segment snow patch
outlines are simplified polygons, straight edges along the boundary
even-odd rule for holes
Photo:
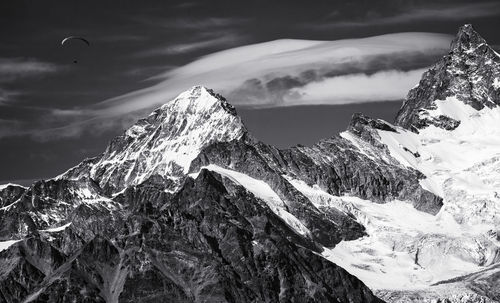
[[[18,199],[10,204],[6,206],[0,208],[0,211],[4,211],[6,212],[10,210],[13,206],[20,202],[21,198]]]
[[[495,78],[492,85],[494,88],[496,90],[500,89],[500,80],[499,78]]]
[[[57,232],[63,231],[73,223],[71,222],[69,223],[68,223],[64,225],[59,227],[51,228],[43,230],[39,230],[39,231],[44,232],[50,232],[48,233]]]
[[[0,241],[0,252],[6,250],[11,246],[18,242],[23,241],[21,240],[9,240],[5,241]]]
[[[0,187],[0,191],[3,190],[9,186],[15,186],[20,187],[26,189],[27,189],[27,187],[19,185],[19,184],[12,183],[9,183],[5,184],[1,184]]]
[[[341,137],[347,140],[354,145],[357,149],[357,151],[364,155],[373,160],[377,160],[375,159],[379,156],[371,153],[371,148],[367,147],[366,146],[367,143],[362,140],[348,131],[344,131],[339,134]]]
[[[310,232],[306,226],[297,218],[292,214],[287,211],[286,205],[282,200],[267,183],[261,180],[255,179],[245,174],[235,171],[223,168],[216,165],[211,164],[200,168],[210,170],[230,179],[231,181],[244,187],[250,192],[260,199],[267,203],[271,210],[282,219],[298,233],[302,235],[310,235]],[[196,179],[199,173],[188,174],[191,177]]]

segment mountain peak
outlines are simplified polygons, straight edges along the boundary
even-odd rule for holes
[[[458,32],[451,44],[451,51],[457,51],[461,52],[466,51],[479,46],[482,44],[486,44],[486,41],[481,37],[479,33],[476,32],[471,24],[465,24],[459,28]]]
[[[168,102],[158,109],[163,110],[172,106],[172,102],[176,103],[176,105],[181,107],[185,109],[196,108],[199,110],[208,109],[215,105],[220,105],[222,109],[233,116],[237,116],[236,110],[223,96],[204,86],[196,85],[187,90],[179,95],[172,101]]]
[[[500,90],[497,85],[500,81],[500,57],[473,28],[469,23],[461,27],[451,45],[449,53],[424,73],[418,85],[409,92],[396,118],[396,124],[403,127],[416,132],[420,129],[432,125],[450,130],[460,126],[460,121],[456,120],[452,121],[448,117],[444,116],[430,118],[428,111],[437,109],[436,101],[449,99],[457,100],[468,105],[477,110],[487,107],[495,107],[500,105]]]
[[[247,131],[235,109],[225,98],[211,90],[202,86],[195,86],[158,108],[147,117],[138,121],[121,135],[112,140],[103,154],[97,159],[87,165],[90,178],[96,181],[109,194],[115,193],[131,185],[137,185],[155,174],[174,181],[179,180],[187,173],[191,162],[204,147],[216,142],[226,142],[241,138]],[[72,172],[59,177],[72,179]]]

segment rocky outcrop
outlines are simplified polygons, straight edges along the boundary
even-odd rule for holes
[[[0,208],[5,208],[14,203],[20,198],[27,188],[20,186],[12,184],[10,184],[1,189],[0,190]]]
[[[460,122],[445,116],[436,119],[425,115],[426,111],[435,109],[434,100],[444,100],[448,97],[454,97],[478,110],[485,107],[495,107],[500,105],[500,88],[494,83],[500,83],[500,57],[473,28],[469,23],[460,28],[456,38],[452,41],[450,52],[428,70],[423,76],[418,85],[410,91],[396,117],[396,124],[414,132],[429,125],[433,125],[451,130],[458,126]]]

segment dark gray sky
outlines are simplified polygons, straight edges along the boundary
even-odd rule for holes
[[[255,62],[276,62],[275,71],[263,71],[265,63],[254,71],[233,76],[239,80],[226,87],[214,81],[223,74],[207,73],[216,89],[220,88],[237,107],[248,128],[262,141],[284,147],[299,144],[307,145],[345,129],[352,113],[359,112],[391,121],[400,105],[399,97],[409,81],[413,81],[419,73],[446,52],[443,47],[462,24],[469,23],[497,50],[500,43],[500,2],[493,1],[254,1],[17,1],[0,2],[0,159],[0,183],[11,182],[28,183],[32,180],[53,177],[87,157],[101,153],[109,140],[137,118],[155,108],[156,99],[151,99],[151,87],[160,88],[161,96],[166,96],[187,85],[205,84],[203,78],[188,67],[207,67],[210,57],[224,62],[224,55],[204,57],[215,52],[236,47],[280,39],[292,39],[332,41],[397,33],[422,32],[418,39],[423,46],[417,52],[416,36],[408,34],[394,35],[387,39],[388,51],[381,50],[386,40],[352,40],[353,54],[321,58],[310,62],[308,57],[319,58],[323,47],[327,47],[329,56],[339,45],[345,48],[345,42],[310,47],[299,53],[300,65],[290,67],[290,52],[281,52],[271,58],[263,56]],[[60,40],[69,35],[82,35],[92,42],[90,47],[76,43],[61,48]],[[290,47],[291,40],[281,40],[259,46],[261,50]],[[244,47],[237,55],[241,56],[258,52],[254,47]],[[180,75],[188,75],[182,83],[175,82]],[[127,94],[142,89],[139,94]],[[287,72],[276,73],[281,68]],[[197,65],[185,65],[194,61]]]

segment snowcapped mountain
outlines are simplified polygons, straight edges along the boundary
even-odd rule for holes
[[[500,78],[500,58],[469,25],[464,25],[451,45],[451,52],[424,74],[418,86],[411,90],[396,118],[396,125],[393,131],[377,129],[376,145],[387,146],[390,156],[398,161],[400,166],[418,170],[426,177],[419,181],[422,187],[443,198],[443,206],[434,217],[417,212],[396,201],[383,205],[376,205],[365,200],[346,199],[358,220],[364,220],[369,237],[342,243],[326,254],[333,261],[347,269],[374,289],[384,298],[393,301],[411,298],[430,299],[455,295],[475,293],[499,300],[499,293],[490,289],[499,289],[498,279],[489,278],[488,283],[453,278],[483,271],[496,272],[496,265],[500,260],[500,220],[500,172],[499,168],[500,150],[500,96],[496,84]],[[440,285],[428,287],[436,282]],[[395,288],[400,296],[395,295]]]
[[[116,302],[158,301],[193,302],[381,302],[371,291],[388,302],[415,302],[447,299],[453,302],[481,302],[500,301],[498,272],[500,261],[500,58],[468,24],[460,29],[447,55],[424,74],[418,86],[411,90],[393,124],[359,114],[354,115],[346,131],[308,147],[300,146],[282,150],[260,142],[249,134],[235,110],[223,97],[204,87],[196,86],[168,102],[115,138],[100,157],[85,160],[54,179],[36,182],[29,189],[11,184],[0,188],[0,302],[47,300],[60,297],[65,301]]]
[[[320,302],[380,302],[361,281],[321,256],[322,244],[332,246],[343,239],[354,239],[363,234],[363,227],[348,215],[334,210],[326,212],[317,209],[289,184],[276,186],[262,181],[262,176],[252,177],[231,167],[212,165],[197,167],[212,148],[224,144],[248,144],[248,150],[242,152],[250,155],[261,144],[248,134],[232,106],[222,97],[203,87],[196,86],[166,104],[113,140],[101,156],[86,160],[54,179],[37,182],[27,189],[8,185],[2,191],[2,207],[0,211],[0,267],[3,271],[0,277],[0,298],[8,303],[21,298],[27,301],[61,298],[66,301],[117,302],[134,302],[146,300],[185,302],[272,302],[296,300],[312,300]],[[273,170],[277,183],[287,181]],[[240,163],[244,155],[235,155]],[[254,166],[260,169],[263,162]]]
[[[417,86],[410,91],[396,118],[396,124],[407,129],[417,132],[428,125],[432,125],[451,130],[456,128],[461,123],[452,117],[435,112],[431,114],[427,111],[436,109],[435,100],[445,100],[449,97],[454,98],[476,110],[480,110],[486,107],[491,109],[500,105],[500,66],[500,57],[473,28],[469,23],[461,27],[456,37],[452,42],[449,54],[445,56],[425,73]]]
[[[192,160],[197,156],[201,149],[215,142],[224,142],[240,138],[246,131],[233,106],[226,101],[223,97],[204,87],[196,86],[181,94],[176,98],[157,109],[146,118],[140,120],[126,131],[123,135],[115,138],[101,156],[83,166],[70,170],[57,178],[64,179],[77,179],[85,175],[98,182],[100,187],[109,193],[116,193],[131,185],[138,185],[154,174],[160,175],[172,180],[173,184],[178,185],[178,179],[186,173]]]

